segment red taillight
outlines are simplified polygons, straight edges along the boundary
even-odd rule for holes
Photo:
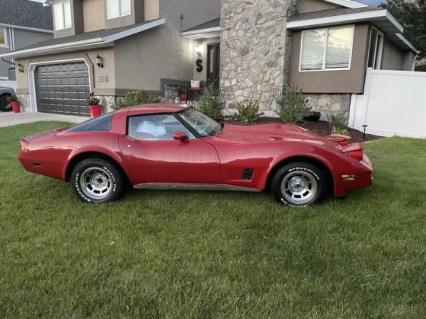
[[[346,154],[354,159],[358,161],[361,161],[363,158],[363,152],[362,150],[360,151],[355,151],[347,152]]]
[[[325,137],[329,140],[337,143],[341,146],[345,146],[349,145],[349,141],[351,138],[352,137],[341,135],[332,135]]]
[[[348,145],[343,148],[342,151],[347,155],[358,161],[360,161],[362,160],[364,155],[363,150],[363,145],[359,143],[355,143],[355,144]]]

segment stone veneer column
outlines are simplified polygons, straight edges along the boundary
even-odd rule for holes
[[[290,48],[290,41],[286,28],[287,13],[295,9],[295,0],[222,0],[221,23],[221,72],[220,77],[221,89],[227,104],[227,112],[233,113],[236,101],[245,101],[260,98],[260,106],[265,115],[276,116],[275,110],[274,95],[280,93],[287,81],[287,69],[286,65],[289,60]]]

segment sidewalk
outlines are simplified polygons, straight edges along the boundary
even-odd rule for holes
[[[0,127],[14,126],[15,125],[29,123],[44,121],[58,121],[74,123],[81,123],[91,118],[88,117],[77,116],[69,115],[54,114],[46,113],[22,113],[4,112],[0,112]]]

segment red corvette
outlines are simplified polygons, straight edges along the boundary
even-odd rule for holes
[[[302,128],[292,125],[272,124],[244,126],[226,124],[221,125],[194,109],[175,105],[148,105],[123,109],[83,123],[68,129],[58,129],[22,138],[19,159],[25,169],[31,172],[70,182],[78,195],[85,202],[100,203],[117,200],[129,184],[136,188],[149,189],[211,189],[257,191],[270,190],[278,201],[287,205],[304,206],[313,204],[321,200],[330,191],[337,197],[344,197],[348,190],[371,185],[372,167],[360,144],[349,144],[347,137],[339,136],[320,137]]]

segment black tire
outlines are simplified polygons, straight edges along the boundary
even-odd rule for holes
[[[0,96],[0,111],[3,112],[11,111],[11,109],[12,109],[9,101],[7,100],[10,95],[8,94],[4,94]]]
[[[122,195],[125,189],[125,180],[118,168],[110,162],[100,158],[89,158],[78,163],[72,171],[71,180],[72,185],[76,193],[83,202],[94,203],[104,203],[118,200]]]
[[[327,190],[327,180],[323,171],[314,165],[303,162],[294,162],[284,166],[277,171],[271,182],[271,190],[276,200],[284,205],[291,206],[309,206],[320,202],[326,194]]]

